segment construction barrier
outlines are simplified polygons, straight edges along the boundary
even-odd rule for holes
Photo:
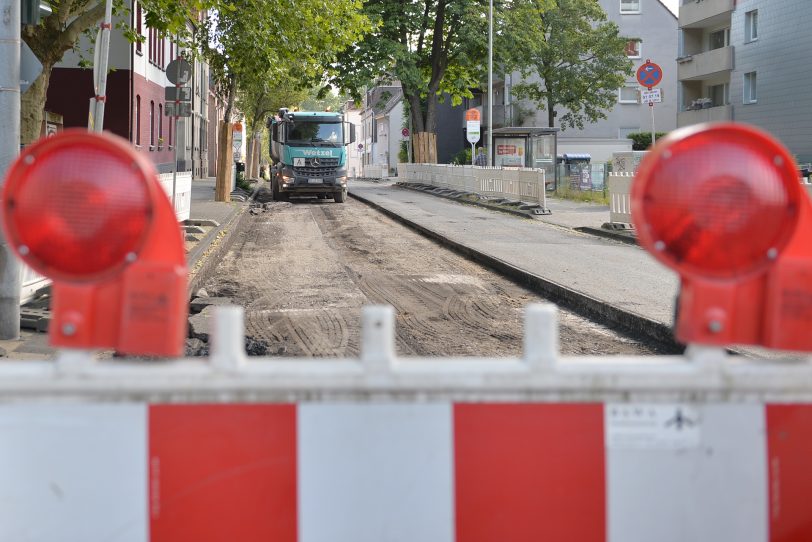
[[[38,291],[47,286],[51,283],[51,280],[37,273],[29,267],[22,263],[20,263],[21,282],[20,299],[20,303],[24,304],[30,301],[36,295]]]
[[[634,177],[634,173],[610,173],[607,182],[610,204],[610,222],[616,224],[632,224],[631,209],[631,188]]]
[[[536,203],[546,208],[545,171],[541,169],[485,167],[471,166],[460,166],[445,164],[408,164],[400,163],[398,167],[398,176],[401,181],[418,183],[487,196]]]
[[[363,177],[368,178],[377,178],[379,179],[388,177],[388,172],[386,166],[380,165],[369,164],[367,165],[363,165]]]
[[[217,308],[211,358],[170,360],[94,360],[88,351],[61,351],[56,361],[8,361],[0,364],[0,540],[65,541],[105,540],[195,542],[212,540],[334,542],[555,540],[637,542],[778,542],[812,539],[812,361],[733,360],[723,349],[690,346],[685,356],[560,357],[555,307],[535,305],[526,310],[523,358],[486,359],[396,358],[394,312],[389,306],[364,308],[360,359],[245,358],[241,308]]]
[[[181,172],[177,172],[175,183],[175,211],[179,222],[189,220],[190,216],[191,205],[192,175],[191,171],[185,171]],[[159,181],[171,202],[173,191],[173,173],[164,173],[159,175]]]

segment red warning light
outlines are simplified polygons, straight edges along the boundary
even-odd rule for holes
[[[50,138],[41,139],[25,149],[9,170],[3,189],[3,224],[10,243],[18,255],[32,268],[54,280],[50,337],[52,345],[76,348],[112,348],[123,353],[174,356],[181,355],[186,327],[186,274],[184,245],[172,206],[158,182],[155,170],[150,161],[135,151],[127,141],[112,135],[92,133],[84,130],[66,130]]]
[[[723,277],[737,276],[756,271],[770,265],[785,246],[797,225],[800,201],[804,195],[798,181],[793,159],[782,145],[770,136],[747,126],[721,123],[709,129],[691,127],[659,142],[639,168],[632,191],[632,209],[640,242],[667,265],[689,273]]]
[[[37,145],[36,151],[29,152],[12,167],[7,179],[4,207],[9,235],[17,251],[26,263],[41,274],[57,279],[92,280],[103,274],[114,272],[138,256],[150,226],[152,210],[150,185],[145,178],[148,170],[141,164],[133,160],[132,151],[116,139],[94,137],[90,132],[72,132],[69,138],[50,138]]]
[[[632,214],[641,245],[657,258],[680,274],[681,287],[675,336],[681,341],[720,345],[755,344],[789,350],[812,350],[812,204],[800,185],[794,159],[774,137],[752,127],[734,123],[703,124],[675,131],[659,142],[640,164],[632,189]]]

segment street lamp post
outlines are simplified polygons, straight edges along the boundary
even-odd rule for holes
[[[488,115],[487,162],[488,166],[493,166],[493,138],[492,134],[493,128],[493,104],[492,102],[493,98],[492,94],[493,86],[493,0],[489,0],[489,26],[488,49],[488,87],[487,91],[488,107]]]

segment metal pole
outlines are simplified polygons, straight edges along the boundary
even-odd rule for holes
[[[93,131],[98,132],[103,131],[106,96],[106,89],[109,54],[110,35],[112,15],[112,0],[106,0],[104,21],[100,24],[100,34],[95,47],[99,48],[98,65],[94,66],[97,77],[96,84],[95,109],[95,113],[93,121]]]
[[[176,197],[177,167],[178,157],[178,116],[180,105],[180,85],[176,83],[176,91],[175,114],[172,120],[174,123],[174,133],[175,137],[174,156],[172,171],[172,202],[173,212],[176,213],[175,201]],[[174,49],[176,52],[176,58],[180,57],[179,50],[178,36],[176,34],[176,46]]]
[[[493,139],[492,135],[493,127],[493,41],[493,0],[489,0],[489,26],[488,49],[488,88],[487,92],[488,104],[488,127],[487,150],[487,162],[488,166],[492,166],[493,147]]]
[[[0,20],[0,116],[4,124],[4,137],[0,139],[0,172],[4,177],[11,163],[18,156],[20,144],[20,92],[19,88],[20,60],[20,0],[0,0],[0,12],[3,16]],[[21,266],[4,237],[0,228],[0,339],[17,340],[20,335],[20,310]]]
[[[651,121],[652,125],[651,132],[651,142],[652,148],[656,142],[655,122],[654,107],[654,103],[649,101],[649,105],[651,113]]]

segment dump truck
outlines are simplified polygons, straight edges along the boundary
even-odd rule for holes
[[[345,201],[347,193],[347,146],[355,141],[355,126],[344,120],[343,114],[329,111],[310,112],[290,111],[284,107],[268,123],[271,133],[270,155],[272,162],[271,186],[274,200],[283,201],[292,196],[313,196],[321,198],[331,198],[340,203]]]

